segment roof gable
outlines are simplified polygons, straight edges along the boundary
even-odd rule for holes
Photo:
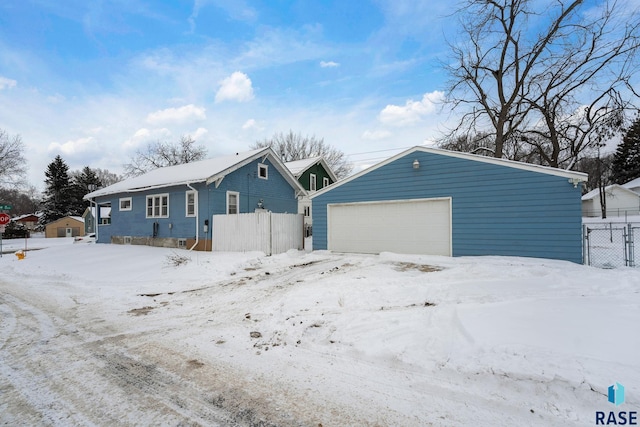
[[[610,193],[616,191],[621,191],[621,192],[640,197],[640,194],[639,194],[623,185],[615,184],[604,187],[605,193],[609,192]],[[584,195],[580,198],[584,201],[591,200],[599,196],[600,191],[597,187],[596,189],[592,190]]]
[[[396,155],[347,178],[342,180],[331,186],[321,190],[310,196],[312,199],[343,185],[362,176],[366,175],[401,158],[408,156],[416,152],[421,152],[464,159],[479,162],[493,164],[501,166],[524,170],[567,178],[571,182],[586,182],[588,175],[584,173],[514,161],[483,156],[467,153],[452,151],[422,146],[415,146]]]
[[[304,191],[297,181],[269,147],[241,153],[173,166],[159,168],[139,176],[130,178],[109,186],[92,192],[84,196],[84,200],[102,196],[120,193],[128,193],[179,185],[184,185],[188,183],[205,182],[209,184],[223,178],[228,174],[259,158],[266,159],[268,157],[293,188]]]
[[[640,188],[640,177],[626,183],[621,186],[628,189]]]
[[[299,179],[304,173],[316,164],[320,164],[331,178],[333,182],[337,182],[338,178],[333,171],[326,161],[323,156],[314,157],[283,163],[287,168],[295,177]]]

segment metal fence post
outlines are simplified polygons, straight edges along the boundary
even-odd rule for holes
[[[629,266],[629,237],[627,232],[629,228],[625,227],[623,229],[623,236],[624,256],[624,264],[625,266]]]
[[[587,265],[591,265],[590,254],[589,233],[590,232],[589,228],[585,225],[583,225],[583,264]]]
[[[634,232],[631,223],[627,223],[627,230],[628,238],[627,242],[628,252],[628,257],[629,261],[628,266],[633,267],[635,267],[634,243]]]

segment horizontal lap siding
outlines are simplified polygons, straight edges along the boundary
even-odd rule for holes
[[[99,227],[99,241],[106,243],[111,242],[111,236],[151,237],[153,233],[153,222],[159,223],[157,238],[181,238],[196,239],[196,217],[186,217],[186,192],[190,190],[186,185],[175,186],[140,192],[118,194],[98,199],[99,203],[111,202],[111,224]],[[198,191],[198,238],[203,239],[211,238],[211,217],[216,214],[226,214],[226,204],[227,190],[240,193],[240,213],[254,212],[261,199],[265,209],[281,213],[297,213],[297,201],[294,189],[267,159],[263,164],[268,164],[268,180],[258,178],[258,164],[262,162],[257,160],[233,172],[224,178],[216,189],[214,182],[207,186],[203,183],[195,183],[191,186]],[[146,196],[169,193],[169,218],[146,218]],[[119,201],[120,197],[132,197],[132,211],[119,211]],[[208,231],[204,231],[204,220],[209,220]]]
[[[111,224],[100,226],[99,233],[100,242],[109,242],[111,236],[153,237],[153,223],[158,222],[158,238],[195,238],[195,232],[196,221],[195,217],[187,217],[185,212],[186,206],[186,192],[190,190],[186,185],[182,185],[143,192],[116,195],[111,198]],[[169,216],[165,218],[146,218],[146,199],[148,195],[169,194]],[[132,197],[132,211],[119,211],[119,201],[120,197]],[[197,189],[201,189],[205,185],[201,183],[191,185]],[[202,207],[203,203],[201,196],[199,213],[203,211]],[[98,202],[104,202],[101,198]]]
[[[452,243],[454,256],[481,255],[508,255],[563,259],[581,263],[581,215],[580,186],[574,188],[566,178],[471,160],[430,153],[414,152],[317,197],[313,199],[314,249],[326,249],[326,204],[331,203],[446,197],[452,197]],[[412,164],[416,158],[421,164],[418,170],[413,169]]]
[[[213,182],[209,187],[209,215],[226,214],[226,196],[228,190],[240,193],[240,203],[239,208],[241,213],[250,213],[255,211],[259,201],[263,200],[264,208],[273,212],[284,213],[297,213],[298,207],[295,191],[285,178],[280,174],[268,159],[262,164],[268,165],[268,179],[262,179],[257,176],[259,160],[246,165],[224,178],[217,188]]]

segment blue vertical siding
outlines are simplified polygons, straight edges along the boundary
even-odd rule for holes
[[[112,236],[152,237],[153,233],[153,225],[156,221],[159,225],[157,238],[196,238],[196,217],[186,217],[186,192],[190,190],[185,184],[140,192],[116,194],[98,198],[97,203],[111,203],[111,225],[100,225],[98,237],[99,243],[109,243]],[[264,208],[279,213],[297,213],[297,200],[294,189],[267,158],[263,164],[268,164],[268,179],[262,179],[257,176],[259,159],[227,175],[216,189],[215,183],[206,186],[204,182],[191,184],[198,192],[198,216],[199,238],[211,238],[211,219],[213,215],[226,213],[226,191],[234,191],[240,194],[240,212],[252,212],[258,207],[258,202],[262,199]],[[169,218],[146,218],[146,196],[169,193]],[[119,199],[123,197],[132,197],[132,211],[119,211]],[[204,231],[205,220],[209,221],[208,232]]]
[[[574,187],[567,178],[505,166],[421,151],[415,151],[312,199],[314,228],[314,249],[327,249],[327,204],[336,203],[444,197],[452,197],[452,256],[495,255],[537,257],[582,262],[581,229],[581,186]],[[412,163],[416,158],[420,163],[420,169],[413,169]]]

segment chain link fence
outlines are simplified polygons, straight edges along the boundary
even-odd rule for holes
[[[636,256],[634,248],[634,242],[640,239],[640,224],[620,223],[610,223],[606,224],[587,224],[583,225],[583,250],[584,264],[601,268],[640,267],[640,256]]]

